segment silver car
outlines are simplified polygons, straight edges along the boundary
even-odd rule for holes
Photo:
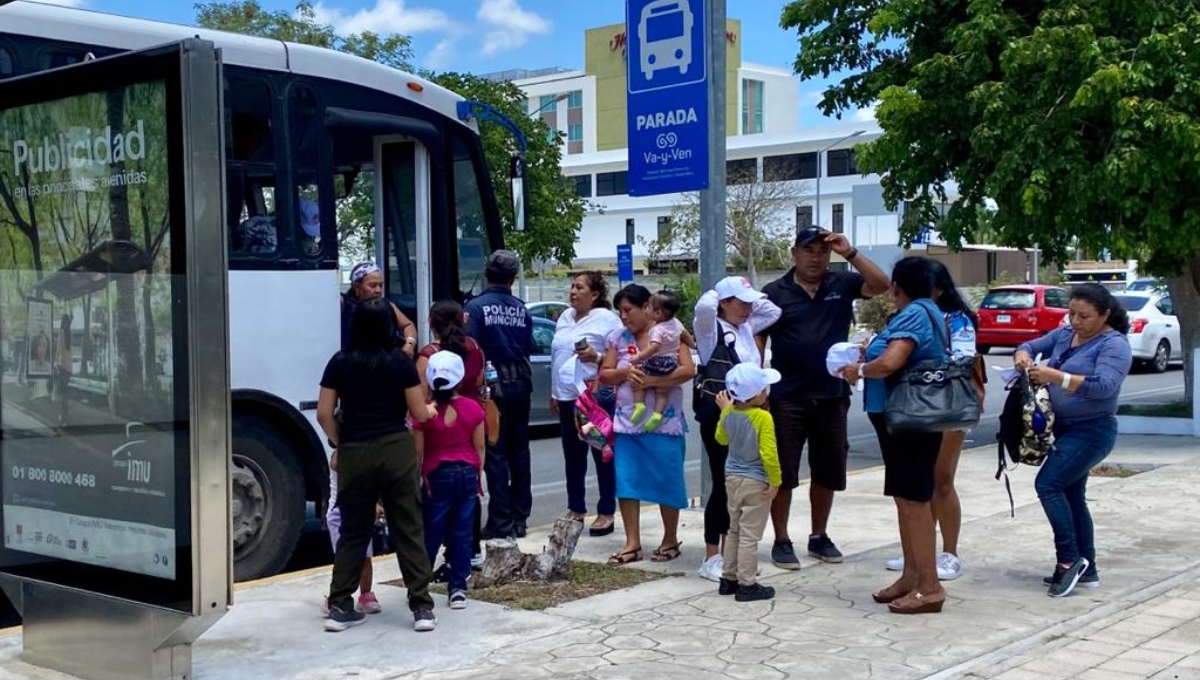
[[[549,411],[549,400],[552,394],[551,357],[551,348],[557,323],[544,318],[533,316],[533,352],[531,358],[533,382],[532,405],[530,419],[530,426],[558,425],[558,418]]]

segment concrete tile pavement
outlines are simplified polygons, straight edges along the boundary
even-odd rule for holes
[[[881,678],[1053,678],[1200,677],[1200,560],[1194,552],[1200,536],[1194,517],[1200,512],[1200,448],[1194,440],[1122,436],[1110,463],[1159,467],[1127,479],[1093,478],[1089,495],[1097,530],[1102,587],[1057,600],[1046,597],[1041,580],[1054,564],[1051,535],[1031,487],[1036,470],[1024,468],[1012,474],[1018,516],[1010,519],[1003,485],[994,481],[995,448],[977,449],[964,454],[957,477],[965,514],[960,551],[967,567],[962,579],[946,585],[950,598],[943,614],[911,617],[892,615],[869,595],[891,581],[881,562],[898,552],[893,504],[881,496],[882,470],[855,474],[835,506],[830,533],[848,557],[844,565],[827,565],[805,558],[802,571],[784,572],[769,565],[769,542],[761,547],[762,580],[778,589],[775,601],[741,604],[716,594],[715,585],[694,576],[702,555],[702,512],[688,510],[683,515],[684,556],[672,563],[630,565],[681,575],[539,612],[519,612],[473,600],[466,611],[449,611],[440,600],[438,632],[413,634],[400,589],[376,588],[386,610],[363,626],[336,635],[322,633],[316,607],[328,581],[327,569],[238,588],[234,610],[196,644],[195,667],[197,678],[414,678],[444,680],[459,678],[684,678],[688,680],[805,677]],[[0,639],[0,678],[57,678],[18,662],[19,635]],[[603,539],[582,538],[577,557],[600,561],[621,545],[620,531]],[[799,545],[808,521],[806,493],[798,493],[791,530]],[[660,529],[656,510],[643,512],[643,533],[652,547]],[[376,562],[379,581],[396,576],[394,559]],[[539,530],[524,541],[526,551],[538,549],[546,534]]]

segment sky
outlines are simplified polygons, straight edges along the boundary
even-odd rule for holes
[[[367,30],[411,35],[416,66],[437,71],[488,73],[501,70],[558,67],[580,69],[584,66],[583,37],[585,29],[624,21],[624,3],[620,0],[321,0],[314,3],[318,19],[348,34]],[[742,21],[741,49],[744,62],[790,69],[798,51],[795,33],[780,29],[779,22],[784,0],[739,0],[728,2],[728,16]],[[194,24],[195,13],[193,0],[47,0],[59,4],[148,19]],[[800,125],[807,129],[835,125],[837,120],[823,118],[815,108],[824,84],[821,80],[800,83]],[[294,10],[297,0],[259,0],[264,9]],[[870,118],[869,110],[850,115],[858,119]]]

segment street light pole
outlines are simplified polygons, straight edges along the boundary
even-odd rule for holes
[[[820,202],[821,200],[821,180],[823,173],[823,160],[825,153],[845,141],[864,134],[866,130],[859,130],[839,139],[817,152],[817,168],[815,206],[815,212],[813,222],[813,226],[820,226],[821,218]]]

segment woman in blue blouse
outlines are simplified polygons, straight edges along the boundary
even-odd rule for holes
[[[1044,579],[1051,597],[1068,596],[1078,584],[1090,588],[1098,587],[1093,524],[1085,499],[1089,470],[1107,457],[1114,448],[1117,433],[1116,410],[1120,389],[1133,361],[1126,336],[1131,325],[1125,311],[1109,291],[1098,284],[1083,284],[1072,289],[1069,315],[1070,325],[1020,346],[1013,357],[1017,368],[1027,368],[1032,383],[1048,385],[1054,413],[1055,446],[1037,475],[1035,487],[1054,534],[1057,562],[1053,575]],[[1036,365],[1034,357],[1049,357],[1046,365]]]
[[[892,613],[911,614],[940,612],[947,596],[938,579],[935,555],[935,525],[931,505],[934,489],[935,470],[942,439],[942,433],[910,432],[888,432],[884,413],[890,385],[887,378],[913,363],[945,359],[944,316],[932,299],[934,288],[933,274],[926,258],[906,257],[896,263],[892,273],[891,294],[897,311],[884,330],[873,338],[866,349],[865,362],[844,367],[843,374],[852,384],[866,378],[864,405],[879,440],[885,468],[884,494],[893,497],[896,505],[903,557],[903,572],[894,583],[872,596],[877,603],[887,603]]]

